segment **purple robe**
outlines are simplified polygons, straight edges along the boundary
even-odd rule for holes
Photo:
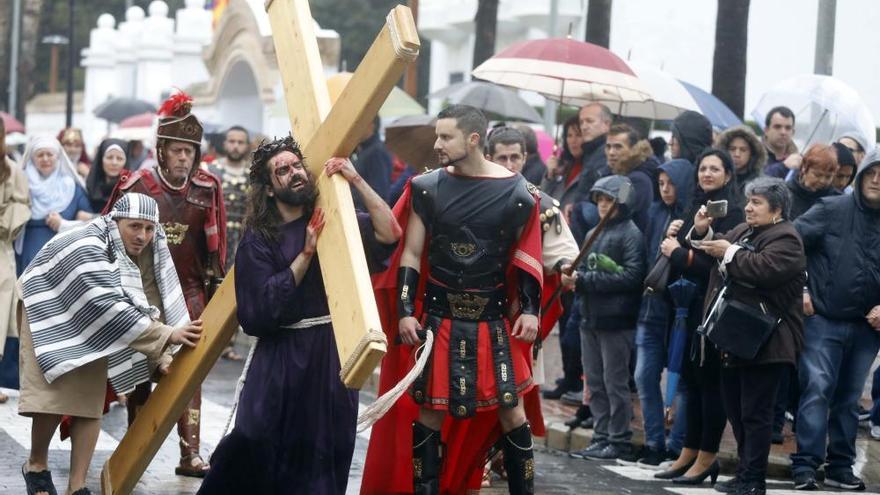
[[[198,494],[240,493],[345,494],[355,442],[358,392],[345,388],[339,377],[340,365],[332,325],[327,323],[297,329],[283,328],[302,320],[327,316],[329,312],[324,286],[317,258],[311,263],[300,285],[296,284],[289,266],[304,247],[308,217],[279,226],[279,242],[269,241],[249,230],[244,233],[235,259],[237,311],[239,321],[246,334],[260,337],[241,393],[234,430],[220,442],[211,459],[211,469]],[[358,221],[369,264],[377,268],[384,250],[377,246],[371,222],[366,214],[358,213]]]

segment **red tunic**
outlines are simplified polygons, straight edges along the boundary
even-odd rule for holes
[[[386,415],[373,426],[365,467],[361,490],[362,494],[390,494],[413,493],[411,423],[417,419],[419,408],[410,395],[404,395]],[[448,415],[442,429],[442,440],[447,446],[443,459],[441,481],[441,493],[463,493],[476,481],[477,487],[487,451],[500,436],[501,428],[494,408],[478,408],[476,415],[467,419],[454,419]],[[541,229],[539,221],[539,200],[535,207],[516,244],[506,271],[509,300],[516,300],[518,268],[539,281],[543,279],[541,264]],[[373,282],[382,323],[390,342],[394,342],[398,334],[397,291],[396,275],[405,240],[401,239],[388,270],[374,277]],[[412,346],[397,345],[391,347],[382,362],[379,390],[380,395],[396,385],[413,364]],[[528,385],[521,393],[527,415],[533,426],[533,434],[544,435],[544,428],[536,386]],[[403,194],[393,210],[405,233],[411,206],[411,189],[408,183]],[[513,340],[510,352],[518,354],[518,359],[530,368],[531,345]],[[426,255],[422,256],[419,294],[423,294],[430,271]],[[423,302],[417,299],[416,314],[421,315]]]

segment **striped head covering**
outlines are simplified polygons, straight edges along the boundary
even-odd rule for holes
[[[180,326],[189,320],[180,285],[167,245],[165,234],[158,222],[158,206],[152,198],[142,194],[128,193],[119,200],[109,214],[96,218],[84,227],[59,234],[43,247],[21,277],[22,297],[32,331],[34,350],[41,370],[49,384],[64,373],[101,358],[108,357],[108,373],[112,386],[117,393],[128,393],[139,383],[149,380],[149,369],[146,357],[127,347],[155,320],[174,327]],[[164,314],[157,307],[150,305],[144,292],[140,270],[127,254],[115,220],[126,218],[147,220],[156,223],[156,234],[151,244],[155,278],[161,297]]]

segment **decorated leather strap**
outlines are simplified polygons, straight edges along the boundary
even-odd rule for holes
[[[471,321],[451,320],[451,326],[448,355],[449,369],[449,411],[455,418],[463,418],[473,416],[476,410],[477,340],[479,322]]]
[[[416,294],[419,284],[419,272],[414,268],[406,266],[400,266],[397,273],[397,280],[398,296],[397,307],[399,319],[409,316],[415,316],[415,308]]]
[[[517,382],[511,357],[510,348],[509,336],[505,328],[505,323],[501,320],[489,322],[489,328],[491,333],[492,353],[494,363],[497,395],[499,403],[502,407],[509,408],[515,407],[518,403],[518,399],[516,387]]]

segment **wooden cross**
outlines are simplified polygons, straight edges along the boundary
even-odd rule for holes
[[[411,11],[405,6],[396,6],[388,16],[385,25],[337,101],[331,108],[308,0],[265,0],[294,136],[299,141],[320,193],[318,203],[328,218],[317,247],[324,281],[342,369],[341,378],[347,387],[359,389],[375,369],[386,350],[349,186],[346,180],[338,175],[328,177],[322,174],[324,161],[334,156],[349,156],[359,143],[359,139],[403,73],[407,64],[417,57],[420,45]],[[130,493],[180,416],[196,388],[204,379],[237,328],[234,286],[234,270],[230,272],[202,314],[205,332],[196,349],[185,349],[176,356],[170,374],[162,379],[101,471],[102,491],[105,495]]]

